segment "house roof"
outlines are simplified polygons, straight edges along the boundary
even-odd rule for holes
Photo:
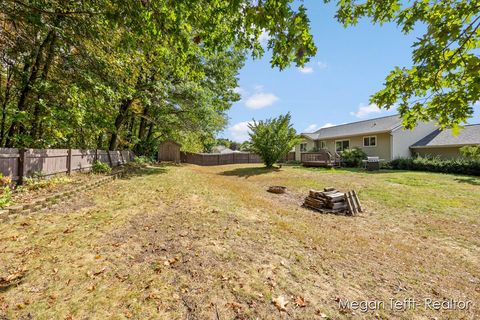
[[[313,133],[302,133],[302,136],[313,140],[326,139],[338,137],[350,136],[374,133],[389,132],[396,128],[401,126],[402,121],[399,115],[388,116],[344,124],[320,129]]]
[[[433,132],[420,140],[411,146],[412,148],[429,147],[443,147],[450,146],[473,145],[480,145],[480,124],[474,124],[470,125],[466,125],[463,129],[461,129],[458,135],[454,136],[451,129],[446,129],[444,130],[438,129]]]

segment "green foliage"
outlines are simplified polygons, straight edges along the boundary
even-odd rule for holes
[[[32,172],[30,177],[24,179],[24,184],[20,190],[20,191],[35,190],[54,187],[54,186],[71,182],[71,178],[67,176],[56,175],[49,178],[45,176],[44,172],[38,171]]]
[[[377,0],[341,0],[335,17],[346,26],[355,24],[363,17],[368,17],[375,23],[383,24],[392,21],[407,35],[420,25],[427,31],[413,44],[413,67],[396,67],[386,78],[385,87],[371,97],[371,102],[382,108],[388,109],[397,105],[407,128],[413,128],[418,120],[437,120],[440,125],[458,130],[458,125],[470,118],[474,111],[473,106],[480,98],[480,58],[478,54],[480,47],[480,7],[478,1],[466,0],[442,0],[436,1],[416,0],[407,2],[398,0],[381,1]]]
[[[419,157],[414,158],[398,158],[391,161],[390,165],[392,169],[405,170],[426,171],[448,173],[462,174],[480,176],[480,160],[463,159],[461,158],[449,160],[444,160],[439,158]]]
[[[4,176],[0,172],[0,208],[3,208],[11,204],[12,192],[10,188],[11,180],[12,179],[8,176]]]
[[[282,115],[277,118],[269,119],[262,121],[253,121],[253,123],[248,125],[251,131],[250,135],[251,141],[251,151],[259,155],[262,159],[267,168],[271,168],[276,162],[287,154],[294,146],[300,142],[300,139],[295,130],[290,123],[291,116],[288,112],[286,115]]]
[[[252,150],[252,146],[250,141],[243,141],[245,142],[241,143],[239,150],[243,152],[250,152]]]
[[[152,157],[144,156],[138,156],[134,157],[133,162],[136,164],[144,166],[148,165],[152,165],[155,162],[153,158]]]
[[[357,167],[361,166],[363,160],[367,158],[367,154],[361,149],[357,147],[353,147],[355,148],[347,149],[341,152],[341,158],[343,163],[348,167]]]
[[[159,141],[173,139],[181,143],[186,151],[201,151],[227,123],[227,111],[240,97],[234,90],[238,85],[238,73],[248,53],[256,57],[263,56],[265,49],[259,41],[263,33],[269,36],[267,47],[271,49],[273,66],[283,69],[292,63],[301,66],[316,54],[305,8],[290,0],[252,2],[244,0],[240,1],[165,0],[151,1],[126,0],[72,1],[4,0],[0,2],[0,94],[0,146],[13,147],[64,147],[110,149],[134,149],[137,154],[153,155]]]
[[[97,161],[94,162],[92,168],[92,172],[96,174],[106,174],[110,173],[112,169],[111,168],[109,165],[103,162],[97,160]]]
[[[466,159],[480,160],[480,146],[464,146],[460,148],[460,151],[463,157],[468,158]]]

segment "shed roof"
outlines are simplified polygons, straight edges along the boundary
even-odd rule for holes
[[[429,147],[461,146],[464,145],[480,145],[480,124],[474,124],[470,125],[467,125],[461,130],[457,136],[453,135],[452,129],[446,129],[444,130],[438,129],[433,132],[420,140],[411,146],[412,148]]]

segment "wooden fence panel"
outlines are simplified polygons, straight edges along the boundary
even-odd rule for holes
[[[14,181],[18,180],[18,173],[19,167],[18,169],[19,159],[19,149],[15,148],[0,148],[0,172],[5,176],[10,176]]]
[[[46,176],[50,176],[62,173],[68,173],[74,171],[88,171],[92,167],[95,159],[113,166],[121,165],[133,160],[134,154],[130,151],[110,151],[111,161],[108,152],[103,150],[60,149],[28,149],[6,148],[0,148],[0,172],[5,176],[9,176],[15,181],[22,182],[22,177],[31,177],[36,171]]]
[[[181,155],[181,162],[186,163],[194,164],[204,166],[209,166],[230,164],[253,163],[261,163],[263,162],[260,156],[256,154],[245,152],[239,152],[224,154],[216,153],[218,154],[196,153],[190,153],[182,152]],[[283,162],[295,159],[295,152],[291,152],[281,161]]]
[[[47,176],[62,173],[66,173],[67,171],[68,149],[25,149],[25,163],[24,176],[32,176],[36,172],[41,173]]]
[[[101,162],[106,163],[110,165],[110,161],[109,159],[108,152],[103,150],[97,150],[97,160]]]
[[[93,164],[96,159],[95,150],[90,150],[72,149],[71,170],[74,171],[86,171],[90,169],[93,165]]]

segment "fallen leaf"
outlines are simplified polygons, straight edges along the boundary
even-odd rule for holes
[[[294,302],[295,302],[295,305],[301,308],[304,307],[306,307],[306,302],[304,298],[300,296],[297,296]]]
[[[0,276],[0,288],[9,286],[19,282],[24,276],[26,271],[24,270],[20,270],[5,276]]]
[[[286,311],[286,306],[288,303],[283,296],[278,296],[278,297],[272,300],[272,302],[279,311]]]

